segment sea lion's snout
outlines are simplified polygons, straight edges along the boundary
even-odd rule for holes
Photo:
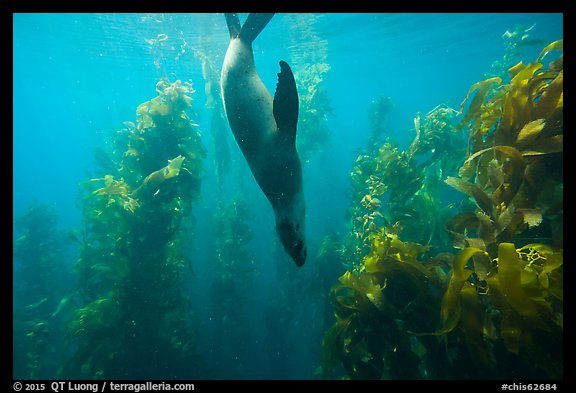
[[[285,219],[278,224],[276,229],[282,244],[285,250],[292,258],[296,264],[296,265],[300,267],[304,265],[307,256],[307,252],[303,228],[299,223],[294,224],[287,219]]]

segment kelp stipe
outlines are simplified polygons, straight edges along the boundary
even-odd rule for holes
[[[193,203],[199,196],[201,169],[205,153],[197,127],[185,112],[191,105],[192,84],[162,80],[155,86],[158,96],[137,107],[137,124],[129,122],[111,137],[106,168],[114,171],[81,184],[80,204],[82,208],[84,237],[75,267],[78,275],[78,290],[81,300],[68,323],[67,336],[71,355],[62,370],[61,376],[86,379],[191,378],[200,375],[200,358],[195,349],[194,317],[185,290],[191,262],[186,255],[183,245],[186,238],[182,225],[190,216]]]

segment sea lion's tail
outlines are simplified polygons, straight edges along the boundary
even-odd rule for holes
[[[265,27],[275,14],[273,13],[251,13],[241,27],[237,13],[226,13],[225,16],[231,39],[232,38],[239,38],[247,43],[251,44]]]

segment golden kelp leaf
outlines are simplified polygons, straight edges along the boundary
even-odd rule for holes
[[[475,359],[484,364],[488,365],[492,363],[492,355],[489,349],[489,346],[485,345],[484,338],[484,320],[483,316],[485,315],[484,309],[479,300],[477,290],[474,285],[469,282],[465,282],[460,294],[461,310],[461,325],[463,328],[466,339],[466,343],[474,356]],[[473,258],[478,256],[483,254],[476,254]]]
[[[499,231],[499,233],[503,232],[511,223],[514,217],[515,211],[515,206],[511,203],[507,208],[505,207],[503,211],[498,215],[497,224]]]
[[[506,161],[503,167],[503,172],[506,177],[506,181],[499,185],[494,191],[492,195],[492,202],[496,207],[502,204],[508,205],[516,194],[519,188],[522,183],[524,170],[526,165],[522,155],[518,150],[511,146],[498,145],[484,150],[495,150],[505,154],[511,159]]]
[[[486,244],[484,240],[480,238],[466,238],[466,241],[467,247],[472,247],[480,249],[485,251],[486,249]]]
[[[546,46],[541,52],[538,58],[537,57],[537,62],[541,62],[542,60],[550,51],[555,50],[563,50],[563,39],[562,39],[555,41]]]
[[[173,159],[168,161],[168,165],[158,170],[153,172],[146,177],[142,183],[138,188],[134,190],[133,195],[137,195],[143,191],[146,190],[154,191],[154,196],[159,192],[160,188],[159,188],[165,180],[178,176],[182,165],[182,163],[185,157],[179,155]]]
[[[500,326],[500,336],[505,345],[507,350],[515,354],[518,354],[520,349],[520,343],[522,335],[524,330],[521,319],[515,314],[510,310],[506,310],[508,311],[502,314]]]
[[[327,331],[322,340],[322,354],[321,358],[322,368],[325,373],[329,371],[337,365],[343,352],[343,338],[350,324],[350,318],[343,320],[337,320],[335,324]]]
[[[531,120],[532,104],[530,101],[529,86],[529,82],[535,73],[542,67],[542,63],[531,63],[519,72],[512,80],[509,85],[509,90],[504,100],[502,117],[500,125],[501,125],[500,133],[506,133],[514,135],[519,130],[520,126]]]
[[[522,128],[518,134],[516,142],[519,144],[526,144],[532,141],[537,137],[544,127],[546,123],[545,124],[545,119],[539,119],[532,121],[527,124]]]
[[[375,306],[379,309],[382,307],[382,288],[378,284],[373,282],[371,275],[365,274],[357,276],[349,271],[347,271],[344,275],[339,278],[339,280],[345,288],[349,288],[357,292],[362,296],[364,296]]]
[[[474,184],[458,178],[449,176],[445,181],[445,183],[473,198],[477,204],[484,212],[490,216],[492,215],[492,210],[493,208],[492,201],[488,195],[482,190]]]
[[[459,300],[462,287],[473,271],[465,268],[466,264],[471,257],[478,253],[485,253],[485,251],[476,248],[470,247],[461,251],[456,257],[453,262],[453,268],[448,288],[443,297],[441,307],[441,319],[445,326],[434,334],[445,334],[451,331],[457,324],[461,313]]]
[[[479,226],[478,219],[475,213],[471,212],[463,212],[449,220],[446,224],[446,230],[452,241],[453,247],[460,249],[463,249],[471,245],[467,244],[468,239],[467,235],[470,230],[477,230]]]
[[[171,160],[168,160],[169,164],[165,167],[164,178],[167,179],[174,177],[179,175],[179,172],[183,161],[185,157],[184,158],[181,154],[175,158]]]
[[[485,165],[486,169],[486,173],[490,187],[490,188],[495,189],[501,185],[504,181],[503,163],[495,157],[488,161],[488,165]]]
[[[480,280],[485,280],[487,276],[490,272],[492,267],[492,261],[487,253],[478,253],[472,256],[474,272]]]
[[[492,88],[494,83],[499,84],[503,83],[500,77],[494,77],[478,82],[471,86],[468,93],[461,104],[459,114],[461,114],[463,110],[464,106],[470,95],[476,90],[478,90],[471,103],[466,114],[459,124],[454,129],[460,129],[462,128],[480,113],[481,107],[486,97]]]
[[[559,72],[563,70],[563,56],[560,56],[559,58],[551,62],[548,67],[551,72]]]
[[[549,278],[548,274],[546,274],[542,273],[538,275],[538,281],[542,288],[548,289],[549,287]]]
[[[522,156],[533,156],[542,155],[561,152],[563,151],[563,135],[557,135],[551,137],[542,139],[532,144],[529,149],[521,152]]]
[[[499,145],[501,146],[494,146],[490,148],[490,149],[499,151],[507,155],[514,160],[519,162],[516,165],[516,166],[520,165],[524,165],[524,163],[522,155],[517,149],[511,146]]]
[[[539,100],[536,104],[536,115],[540,117],[549,117],[555,110],[563,107],[563,71],[560,71],[553,81],[548,85],[542,93]]]
[[[469,179],[476,174],[476,167],[471,161],[467,160],[462,164],[458,172],[458,176],[463,179]]]
[[[524,63],[522,61],[518,61],[520,62],[513,66],[508,69],[508,73],[511,79],[512,79],[521,71],[526,67]]]
[[[542,306],[549,307],[546,303],[538,305],[535,301],[527,296],[524,292],[521,285],[521,274],[522,270],[517,252],[513,243],[500,243],[498,247],[498,272],[497,276],[500,288],[508,304],[522,317],[528,318],[541,328],[547,328],[541,318]]]
[[[495,241],[495,228],[493,222],[489,216],[482,212],[479,211],[475,213],[479,225],[477,231],[478,236],[486,243],[490,244]],[[474,244],[470,244],[470,246],[476,247]],[[477,247],[478,248],[484,249],[484,247]]]
[[[523,160],[522,155],[517,149],[511,146],[499,145],[494,146],[480,150],[476,152],[467,158],[464,164],[470,162],[481,155],[489,151],[493,151],[494,150],[499,151],[507,155],[523,164]]]

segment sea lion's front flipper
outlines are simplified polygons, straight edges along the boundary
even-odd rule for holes
[[[299,105],[297,89],[294,77],[290,67],[286,62],[280,61],[281,70],[278,74],[278,80],[273,102],[273,114],[280,134],[288,138],[295,144]]]

